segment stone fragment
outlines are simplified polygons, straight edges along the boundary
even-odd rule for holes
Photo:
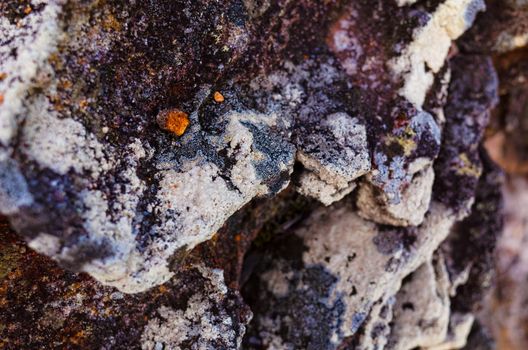
[[[415,174],[408,188],[403,191],[401,201],[396,204],[392,204],[385,199],[382,194],[377,193],[375,187],[367,181],[361,183],[358,193],[357,203],[359,210],[359,214],[367,219],[383,224],[398,226],[416,226],[421,224],[429,207],[434,179],[434,172],[431,166],[426,166],[428,167]]]
[[[450,315],[449,278],[442,255],[436,255],[434,261],[428,261],[407,278],[397,295],[394,310],[393,330],[390,335],[388,349],[396,349],[431,348],[443,343],[447,335]]]
[[[245,331],[245,325],[237,325],[238,319],[221,307],[228,294],[228,290],[224,282],[222,270],[212,270],[202,267],[198,267],[203,277],[210,279],[203,290],[190,296],[184,309],[163,305],[158,308],[156,312],[159,316],[151,318],[145,326],[141,335],[141,349],[174,348],[217,348],[234,349],[239,348]]]
[[[326,117],[319,125],[319,129],[313,133],[304,137],[297,158],[304,166],[308,170],[317,177],[321,185],[317,185],[316,180],[308,174],[301,178],[300,192],[321,200],[325,205],[329,205],[333,202],[340,199],[346,194],[351,192],[355,186],[353,181],[370,170],[370,159],[367,142],[366,129],[357,119],[351,117],[345,113],[336,113]]]
[[[444,141],[438,159],[434,165],[435,173],[437,180],[434,186],[434,197],[446,205],[467,214],[472,202],[476,187],[482,171],[482,165],[479,153],[479,145],[482,139],[485,128],[489,121],[490,111],[497,103],[497,95],[498,81],[496,73],[489,58],[484,56],[460,55],[453,59],[452,63],[453,77],[449,90],[449,96],[445,107],[446,123],[443,134]]]
[[[501,227],[501,177],[482,150],[484,132],[497,99],[498,83],[491,59],[482,55],[523,45],[525,0],[486,1],[498,13],[479,15],[477,29],[456,42],[484,8],[483,0],[388,0],[323,1],[303,0],[166,0],[121,2],[24,0],[0,4],[0,211],[28,245],[0,224],[0,347],[14,348],[275,349],[450,349],[471,346],[484,328],[499,330],[501,344],[524,344],[523,332],[504,333],[504,324],[522,329],[522,313],[500,318],[493,329],[480,309],[492,280],[493,249]],[[499,88],[503,99],[496,119],[522,121],[524,88],[523,49],[494,60],[511,78]],[[504,314],[525,300],[520,287],[504,291],[512,282],[507,276],[495,292]],[[502,270],[523,276],[518,251]],[[521,127],[510,135],[521,155],[524,145]],[[504,303],[503,296],[511,297],[513,304]]]
[[[237,291],[228,287],[221,269],[200,265],[189,265],[164,284],[147,292],[131,295],[120,292],[114,288],[103,286],[85,274],[76,274],[62,270],[50,259],[32,251],[3,224],[0,229],[0,324],[9,326],[0,328],[0,347],[8,349],[26,349],[54,347],[96,349],[134,348],[155,349],[160,347],[171,348],[215,348],[236,349],[252,315]]]
[[[476,53],[489,53],[491,52],[502,53],[514,50],[522,47],[528,45],[528,3],[523,0],[486,0],[487,11],[481,15],[476,25],[463,36],[461,43],[464,50]]]
[[[246,344],[248,348],[277,346],[310,348],[318,345],[322,349],[335,349],[346,338],[355,334],[365,321],[377,301],[392,296],[397,292],[404,277],[428,259],[439,244],[447,235],[454,221],[453,213],[439,205],[434,205],[420,228],[413,229],[381,227],[363,219],[345,206],[315,212],[287,241],[282,243],[282,248],[264,264],[258,276],[268,276],[272,273],[282,275],[282,287],[269,288],[264,277],[258,277],[253,288],[256,299],[252,305],[255,315]]]
[[[432,164],[439,154],[441,127],[443,123],[443,105],[442,88],[449,79],[445,63],[452,41],[460,36],[472,23],[476,14],[484,8],[483,1],[448,1],[426,5],[417,5],[412,8],[401,2],[394,6],[386,3],[382,6],[373,6],[371,2],[358,1],[347,5],[344,12],[332,26],[327,40],[328,44],[349,76],[352,84],[360,89],[361,103],[370,109],[367,119],[374,140],[372,154],[372,170],[367,179],[376,189],[376,200],[370,200],[369,207],[380,207],[372,211],[385,212],[394,210],[387,207],[400,204],[404,192],[410,185],[416,172],[423,170]],[[393,218],[391,222],[406,225],[412,213],[399,213],[400,218]],[[401,35],[388,37],[382,34],[396,29],[402,23],[408,23],[407,28],[402,28]],[[433,98],[434,104],[426,100],[429,92],[439,93]],[[417,203],[427,201],[428,188]],[[421,207],[421,215],[427,209],[428,202]],[[410,221],[419,223],[422,219],[418,216]],[[435,86],[435,75],[439,83]],[[435,114],[437,121],[431,114]]]
[[[120,52],[127,52],[125,59],[132,60],[152,54],[135,41],[135,35],[145,29],[133,17],[148,12],[151,22],[160,27],[171,27],[174,19],[156,15],[158,5],[134,5],[109,22],[106,13],[116,11],[105,5],[88,8],[75,2],[75,16],[61,17],[62,3],[52,2],[28,14],[15,25],[4,19],[1,29],[11,41],[5,52],[0,71],[10,72],[0,83],[7,102],[0,106],[2,118],[1,156],[8,167],[2,178],[2,212],[10,215],[14,227],[26,236],[32,248],[49,255],[70,269],[87,272],[105,284],[115,286],[125,292],[141,292],[170,279],[169,260],[179,250],[190,249],[213,235],[233,213],[256,196],[279,192],[288,181],[283,178],[292,171],[295,150],[281,134],[273,129],[272,116],[239,108],[235,110],[223,109],[219,134],[204,133],[196,108],[163,108],[166,100],[160,87],[178,83],[165,78],[173,68],[182,76],[193,75],[181,65],[183,57],[180,47],[167,47],[187,30],[185,46],[200,34],[192,34],[192,27],[169,31],[174,35],[162,44],[176,60],[175,67],[162,60],[160,54],[145,61],[123,64]],[[217,9],[210,9],[210,20],[218,26],[225,21],[221,47],[231,48],[232,58],[243,50],[245,34],[234,18],[222,19]],[[161,127],[180,137],[177,141],[152,128],[156,116]],[[206,5],[192,6],[187,14],[178,12],[179,17],[196,17]],[[71,91],[78,72],[86,72],[84,81],[76,83],[80,98]],[[101,24],[88,32],[90,17],[96,18]],[[98,70],[111,71],[96,85]],[[151,75],[155,65],[160,72],[157,86]],[[202,48],[194,46],[191,51],[196,55],[206,55]],[[18,57],[11,58],[9,48],[17,47]],[[193,25],[201,29],[208,20],[201,20]],[[196,91],[189,96],[200,101],[200,93]],[[66,26],[73,28],[67,34],[61,31]],[[182,90],[178,93],[183,99],[187,92]],[[128,84],[133,74],[135,83]],[[137,93],[139,86],[145,95]]]
[[[404,49],[400,56],[390,63],[392,70],[399,75],[404,75],[404,84],[400,91],[401,95],[416,106],[422,106],[427,92],[433,84],[434,74],[439,72],[443,66],[452,42],[459,37],[472,25],[477,13],[485,9],[485,4],[483,0],[448,0],[438,4],[436,8],[431,14],[424,26],[415,30],[412,36],[412,41]]]
[[[0,30],[7,40],[0,50],[0,94],[0,208],[32,248],[51,257],[69,270],[87,272],[101,283],[128,293],[144,292],[171,279],[190,250],[213,237],[232,215],[257,198],[276,195],[286,188],[297,160],[296,184],[299,192],[329,205],[351,193],[360,182],[357,205],[363,216],[378,223],[406,226],[419,225],[428,211],[434,175],[431,167],[440,150],[447,69],[445,62],[452,42],[466,30],[483,4],[477,0],[425,2],[362,0],[349,3],[301,1],[265,2],[229,0],[224,2],[159,0],[154,2],[115,3],[50,1],[20,7],[3,5]],[[456,155],[464,166],[459,170],[474,181],[479,173],[474,153]],[[450,182],[451,153],[434,168]],[[459,150],[456,134],[444,147]],[[484,82],[474,87],[491,91]],[[474,137],[469,147],[474,147],[481,138]],[[467,93],[462,86],[454,95]]]
[[[327,206],[342,199],[356,188],[356,183],[350,183],[347,187],[340,189],[322,180],[313,172],[306,171],[301,173],[297,189],[300,194],[319,200],[322,203]]]

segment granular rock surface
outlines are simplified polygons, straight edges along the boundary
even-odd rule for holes
[[[461,0],[157,0],[150,1],[0,0],[0,212],[3,216],[0,231],[0,348],[161,349],[456,349],[473,344],[492,344],[492,327],[481,318],[483,301],[493,281],[494,249],[502,228],[502,175],[494,161],[507,170],[524,171],[527,151],[522,128],[503,127],[507,122],[524,125],[526,88],[526,20],[528,5],[525,1]]]

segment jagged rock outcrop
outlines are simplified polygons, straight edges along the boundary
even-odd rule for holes
[[[502,228],[501,174],[483,149],[484,138],[494,160],[520,170],[524,163],[507,159],[510,154],[525,155],[522,129],[496,127],[498,113],[507,120],[520,120],[526,91],[524,50],[510,57],[507,51],[526,45],[526,2],[483,0],[235,0],[219,1],[199,0],[111,2],[67,0],[1,1],[0,10],[0,212],[9,222],[0,233],[0,346],[14,347],[186,349],[450,349],[480,342],[491,328],[481,317],[482,301],[491,284],[495,243]],[[512,78],[499,86],[496,69]]]

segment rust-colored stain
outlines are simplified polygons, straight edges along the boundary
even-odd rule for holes
[[[216,91],[215,93],[214,91],[213,97],[215,101],[215,102],[220,103],[224,102],[225,100],[224,96],[218,91]]]
[[[0,94],[0,105],[2,105],[4,101],[4,95],[2,94]]]
[[[0,81],[3,81],[7,76],[7,74],[3,72],[0,72]]]
[[[119,31],[122,29],[122,25],[121,24],[114,15],[110,14],[104,19],[102,24],[104,29],[109,30]]]
[[[171,109],[169,110],[165,110],[159,113],[157,119],[158,123],[160,127],[177,135],[178,136],[182,136],[188,128],[190,121],[187,113],[177,109]]]
[[[84,110],[85,109],[88,107],[88,101],[86,99],[82,99],[79,103],[79,107]]]

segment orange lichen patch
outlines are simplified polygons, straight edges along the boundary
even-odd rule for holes
[[[86,109],[88,105],[88,101],[86,99],[82,99],[79,103],[79,107],[84,110],[85,109]]]
[[[171,132],[178,136],[182,136],[184,134],[190,123],[190,121],[187,113],[177,109],[171,109],[162,111],[158,114],[157,119],[158,124],[161,128]]]
[[[215,101],[215,102],[220,103],[224,102],[225,100],[224,96],[219,92],[217,90],[215,93],[214,91],[213,97]]]
[[[0,81],[3,81],[7,76],[7,74],[2,72],[0,72]]]
[[[103,27],[107,30],[109,30],[120,31],[122,27],[121,23],[111,14],[104,19],[103,23]]]
[[[4,101],[4,95],[2,94],[0,94],[0,105],[2,105]]]
[[[70,338],[70,342],[76,345],[79,345],[87,336],[87,332],[83,331],[85,330],[80,330],[74,335]]]
[[[70,88],[74,85],[73,84],[70,80],[65,79],[61,79],[59,82],[59,88],[66,89],[72,89]]]
[[[32,9],[30,5],[27,5],[24,10],[24,14],[28,15],[29,14],[32,12]]]

